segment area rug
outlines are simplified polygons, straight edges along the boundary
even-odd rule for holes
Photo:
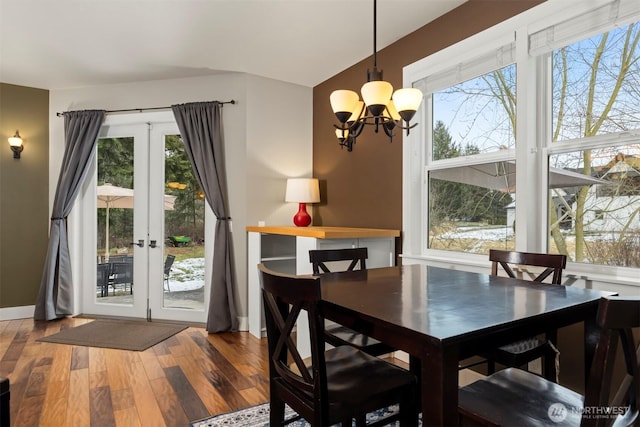
[[[265,427],[269,426],[269,402],[232,412],[218,415],[190,423],[190,427]],[[398,406],[394,405],[385,409],[381,409],[367,415],[367,423],[370,423],[392,413],[397,412]],[[287,425],[295,427],[307,427],[311,425],[303,420],[298,420]],[[285,405],[285,418],[290,419],[298,415],[290,408]],[[388,425],[392,427],[398,426],[398,422],[393,422]]]
[[[62,330],[58,333],[43,337],[36,341],[75,345],[108,348],[136,351],[141,351],[159,343],[185,329],[187,326],[163,323],[140,321],[110,320],[100,319],[75,327]]]

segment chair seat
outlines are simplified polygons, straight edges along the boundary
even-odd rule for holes
[[[330,344],[334,346],[349,345],[370,354],[374,356],[378,356],[394,352],[395,349],[381,342],[366,335],[357,332],[351,329],[341,325],[327,325],[325,331],[326,341]]]
[[[531,338],[511,343],[494,350],[489,353],[486,357],[500,364],[511,367],[518,367],[538,358],[543,357],[549,357],[552,361],[555,357],[557,365],[557,357],[559,353],[553,344],[547,341],[536,338]],[[548,378],[546,379],[554,380],[554,378]]]
[[[515,368],[507,368],[469,385],[459,390],[459,412],[465,417],[478,421],[483,424],[482,420],[492,420],[483,423],[487,425],[512,426],[579,426],[581,421],[581,410],[584,400],[583,396],[571,390],[531,373]],[[562,423],[558,423],[558,419],[553,420],[554,415],[553,408],[563,409],[562,405],[567,409],[563,413],[557,412],[556,416],[566,417]]]
[[[349,407],[363,405],[363,399],[367,399],[374,395],[386,393],[390,390],[397,389],[404,386],[410,386],[416,383],[416,377],[406,370],[350,346],[341,346],[325,351],[329,400],[333,404],[343,404]],[[366,389],[366,394],[361,392]]]

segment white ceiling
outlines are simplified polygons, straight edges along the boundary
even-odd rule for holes
[[[373,0],[0,0],[0,82],[46,89],[56,89],[208,75],[223,72],[243,72],[312,87],[367,57],[373,53]],[[377,49],[381,49],[463,3],[466,0],[378,0]]]

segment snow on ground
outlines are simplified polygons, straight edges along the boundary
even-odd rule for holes
[[[204,286],[205,275],[205,267],[204,258],[191,258],[180,261],[175,261],[172,266],[169,281],[172,292],[198,289]]]
[[[512,227],[503,227],[496,228],[488,228],[466,227],[460,227],[453,231],[444,234],[439,238],[446,239],[476,239],[493,241],[496,240],[504,240],[513,236],[513,231]]]

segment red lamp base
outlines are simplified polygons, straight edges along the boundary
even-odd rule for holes
[[[310,215],[306,212],[306,203],[299,203],[299,209],[295,216],[293,217],[293,221],[296,226],[301,227],[305,227],[311,225],[311,219]]]

